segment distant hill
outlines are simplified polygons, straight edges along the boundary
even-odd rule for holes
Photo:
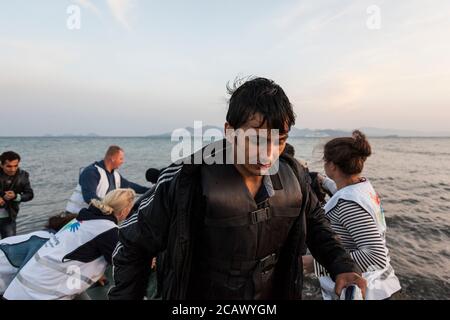
[[[300,129],[293,127],[290,132],[289,135],[291,137],[328,137],[345,136],[350,134],[350,132],[341,130],[327,129]]]
[[[359,129],[369,137],[450,137],[450,132],[426,132],[407,130],[385,129],[369,127],[364,127]],[[311,129],[305,128],[301,129],[293,127],[290,132],[290,137],[300,137],[313,138],[347,136],[351,136],[351,131],[342,129]],[[203,127],[202,132],[204,132],[209,129],[216,129],[223,133],[223,128],[208,125]],[[160,134],[150,136],[152,137],[171,137],[171,132]],[[193,136],[195,130],[191,127],[184,128]]]
[[[368,136],[375,137],[387,137],[391,136],[404,137],[450,137],[450,131],[446,132],[442,131],[431,132],[427,132],[414,130],[407,130],[387,129],[383,129],[371,127],[365,127],[360,129]]]
[[[56,135],[50,134],[46,134],[42,137],[101,137],[101,136],[95,133],[81,134],[71,134],[67,133],[65,134],[60,134]]]
[[[351,133],[341,130],[328,130],[330,129],[322,130],[300,129],[293,127],[289,133],[290,137],[322,137],[337,136],[348,135]],[[203,126],[202,131],[203,133],[209,129],[214,129],[218,130],[223,134],[223,128],[217,126],[213,126],[207,125],[208,126]],[[152,135],[149,137],[171,137],[172,132],[167,132],[162,134]],[[194,135],[194,128],[190,127],[185,128],[193,137]]]
[[[224,129],[217,126],[205,125],[207,126],[203,126],[201,131],[200,136],[206,131],[210,129],[212,129],[219,130],[222,134]],[[149,137],[157,137],[170,138],[172,134],[172,132],[165,132],[167,133],[153,135],[149,135]],[[194,137],[194,128],[192,127],[184,127],[186,128],[181,128],[179,129],[184,129],[188,131],[192,137],[193,135]]]
[[[428,132],[409,130],[386,129],[370,127],[363,127],[359,129],[369,137],[384,137],[388,138],[395,137],[450,137],[450,131],[446,132]],[[351,136],[351,130],[339,129],[315,129],[303,128],[301,129],[293,127],[289,133],[290,137],[319,138],[346,136]],[[59,135],[47,134],[42,137],[104,137],[95,133],[90,133],[86,134],[57,134]],[[207,125],[202,128],[200,135],[210,129],[215,129],[223,133],[223,127]],[[149,135],[146,137],[161,138],[170,138],[173,132],[165,132],[167,133]],[[189,132],[191,136],[194,136],[194,127],[186,127],[185,129]]]

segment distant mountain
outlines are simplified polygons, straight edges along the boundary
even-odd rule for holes
[[[367,127],[363,127],[358,129],[360,130],[369,137],[450,137],[450,132],[428,132],[409,130],[385,129],[381,128]],[[301,137],[327,137],[350,136],[351,134],[351,130],[337,129],[302,129],[292,128],[290,136]]]
[[[291,137],[330,137],[341,136],[345,136],[350,134],[350,132],[341,130],[325,129],[300,129],[293,127],[290,132],[289,135]]]
[[[348,135],[351,133],[341,130],[332,130],[328,129],[320,130],[304,129],[300,129],[293,127],[288,135],[291,137],[324,137],[339,136]],[[209,129],[214,129],[219,130],[223,135],[223,128],[207,125],[202,128],[201,132],[197,133],[196,132],[196,136],[201,136],[201,134],[206,132]],[[159,137],[170,138],[172,134],[170,131],[165,133],[156,135],[152,135],[149,137]],[[194,128],[190,127],[185,127],[187,128],[182,128],[189,132],[191,136],[194,136]]]
[[[386,129],[370,127],[364,127],[359,129],[369,137],[450,137],[450,132],[427,132],[408,130]],[[305,128],[301,129],[293,127],[290,132],[289,137],[300,137],[313,138],[347,136],[351,136],[351,131],[343,129],[311,129]],[[223,128],[207,125],[201,131],[203,133],[209,129],[216,129],[223,133]],[[172,133],[167,131],[166,133],[156,135],[152,135],[149,137],[159,137],[170,138]],[[194,136],[194,128],[190,127],[185,128],[189,132],[191,136]]]
[[[450,131],[444,132],[427,132],[411,130],[405,130],[389,129],[369,127],[363,127],[359,129],[369,137],[445,137],[450,137]],[[290,137],[315,138],[320,138],[344,136],[350,136],[352,131],[344,129],[314,129],[304,128],[300,129],[293,126],[289,134]],[[223,127],[209,125],[205,125],[200,132],[195,132],[193,127],[182,128],[188,131],[191,136],[195,135],[200,136],[206,131],[210,129],[215,129],[222,133],[223,133]],[[57,134],[59,135],[49,134],[43,135],[43,137],[103,137],[95,133],[88,133],[86,134]],[[170,138],[173,132],[165,132],[167,133],[149,135],[148,137],[159,138]]]
[[[74,134],[66,133],[64,134],[57,134],[59,135],[47,134],[43,135],[43,137],[101,137],[101,136],[95,133],[81,134]]]
[[[440,131],[442,132],[428,132],[412,130],[407,130],[387,129],[383,129],[370,127],[360,128],[367,136],[376,137],[387,137],[391,136],[404,137],[450,137],[450,131],[446,132]]]

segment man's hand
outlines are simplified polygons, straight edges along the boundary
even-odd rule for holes
[[[5,204],[5,200],[1,197],[0,198],[0,206],[3,206]]]
[[[302,256],[303,265],[303,269],[305,273],[314,273],[314,259],[312,255],[304,255],[306,256]]]
[[[361,289],[362,295],[364,298],[366,293],[367,284],[366,280],[358,274],[356,273],[341,273],[343,274],[339,274],[336,276],[335,287],[335,293],[339,296],[340,296],[343,289],[353,284],[358,286]]]
[[[6,191],[5,194],[4,198],[9,201],[12,200],[14,200],[16,197],[16,195],[14,191]]]
[[[106,276],[104,275],[102,275],[100,279],[98,281],[99,286],[102,286],[103,287],[107,285],[108,284],[108,280]]]

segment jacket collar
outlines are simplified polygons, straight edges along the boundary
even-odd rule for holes
[[[94,206],[90,205],[87,209],[85,208],[80,211],[77,217],[77,220],[83,221],[92,220],[97,220],[102,219],[111,221],[115,223],[116,224],[118,224],[117,218],[113,215],[107,215],[103,214],[101,210],[100,210]]]
[[[6,177],[8,177],[12,179],[16,178],[17,177],[21,174],[21,170],[19,167],[15,175],[13,176],[6,175],[6,172],[5,174],[3,170],[0,166],[0,175],[2,175]]]
[[[105,170],[105,172],[113,174],[115,171],[115,169],[114,169],[110,172],[107,170],[105,165],[104,160],[100,160],[100,161],[95,162],[95,165],[97,165],[103,169]]]

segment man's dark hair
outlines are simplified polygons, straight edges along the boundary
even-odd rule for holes
[[[234,129],[238,129],[243,125],[256,113],[260,113],[263,117],[269,128],[274,129],[278,129],[281,134],[285,133],[285,126],[287,123],[289,130],[295,123],[295,115],[291,103],[281,87],[272,80],[258,77],[259,78],[250,78],[241,85],[242,79],[235,79],[233,86],[227,85],[228,92],[231,96],[229,102],[229,108],[227,113],[226,120]]]
[[[0,160],[1,164],[5,164],[6,161],[11,161],[18,160],[20,163],[21,157],[20,159],[20,155],[13,151],[6,151],[0,155]]]

